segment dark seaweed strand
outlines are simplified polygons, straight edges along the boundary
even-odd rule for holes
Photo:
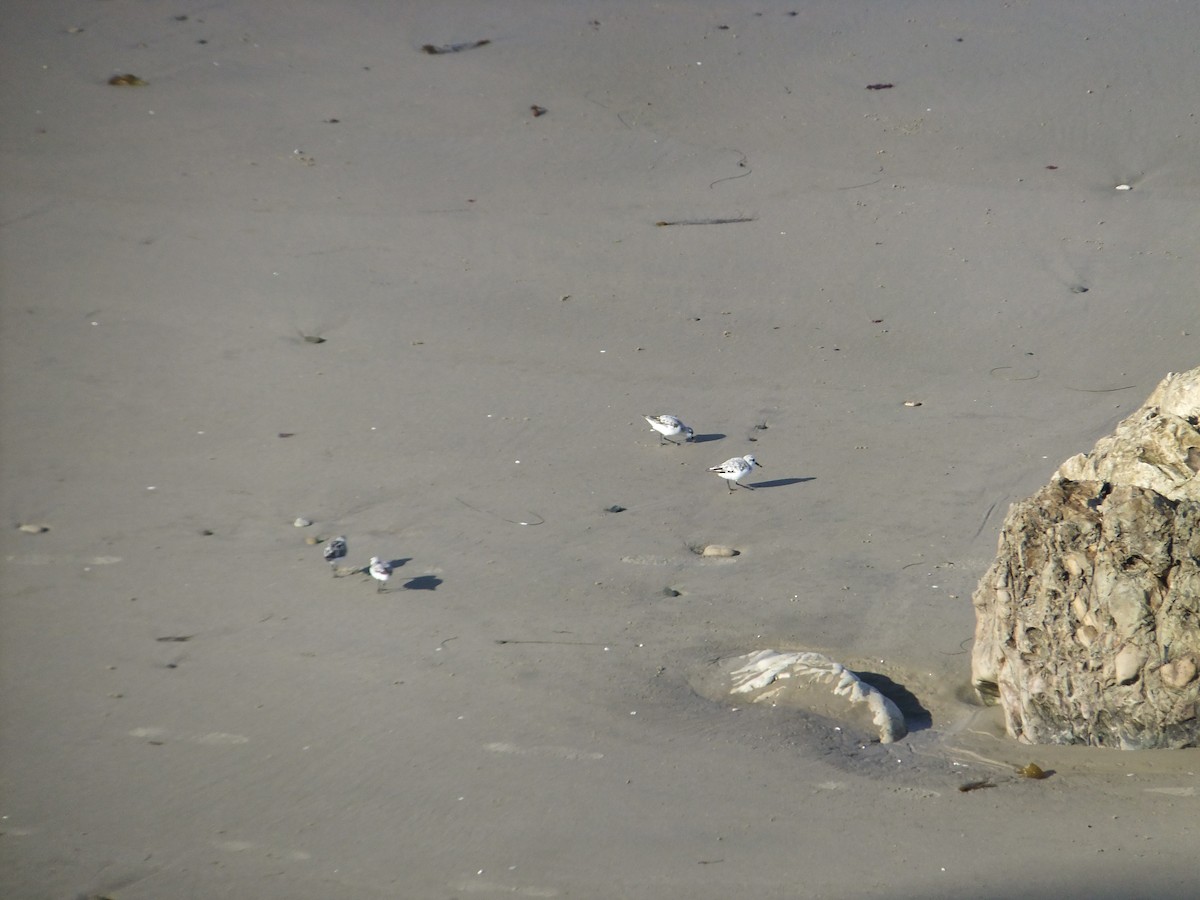
[[[716,225],[742,223],[756,221],[756,217],[740,217],[738,218],[698,219],[689,220],[659,221],[654,224],[659,227],[678,225]]]
[[[483,39],[478,41],[438,46],[430,44],[426,44],[421,47],[422,52],[432,55],[452,53],[459,52],[487,45],[491,43],[490,39]]]

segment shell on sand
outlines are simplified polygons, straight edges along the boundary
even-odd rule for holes
[[[702,549],[701,555],[705,557],[730,558],[738,555],[738,551],[728,546],[713,544],[709,544]]]

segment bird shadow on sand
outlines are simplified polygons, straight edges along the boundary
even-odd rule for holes
[[[708,434],[694,434],[688,443],[698,444],[718,441],[728,437],[723,433],[710,433]]]
[[[787,486],[816,480],[815,477],[802,477],[800,478],[786,478],[757,482],[749,486],[755,489],[771,488]]]
[[[403,566],[413,558],[398,558],[396,559],[388,560],[388,565],[394,570]]]
[[[433,575],[424,575],[415,577],[404,583],[402,587],[407,590],[417,590],[434,591],[443,583],[443,579]]]

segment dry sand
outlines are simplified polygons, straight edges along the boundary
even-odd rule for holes
[[[0,119],[3,408],[1,893],[7,898],[677,898],[1193,896],[1199,756],[1022,747],[999,736],[995,716],[968,703],[971,597],[1007,508],[1136,407],[1165,373],[1197,365],[1200,14],[1188,3],[680,2],[49,2],[5,11]],[[913,734],[883,746],[827,720],[700,695],[717,659],[766,647],[815,649],[892,681],[913,696]],[[334,579],[308,537],[340,534],[357,566],[375,555],[398,561],[387,594],[364,575]],[[661,447],[641,414],[676,412],[697,429],[695,444]],[[733,495],[706,468],[750,451],[765,467]],[[715,541],[741,550],[734,560],[701,559],[691,549]],[[485,39],[487,46],[434,56],[419,48]],[[1042,782],[1011,774],[1028,761],[1054,772]],[[108,86],[127,71],[147,86]]]

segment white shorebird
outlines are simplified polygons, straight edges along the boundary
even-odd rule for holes
[[[715,467],[710,468],[709,471],[718,474],[720,478],[726,479],[730,493],[734,491],[736,485],[752,471],[755,466],[762,467],[757,461],[753,455],[747,455],[743,457],[734,457]],[[750,485],[740,485],[746,488],[753,490]]]
[[[685,440],[692,441],[694,434],[693,429],[685,424],[681,419],[674,415],[665,414],[661,415],[645,415],[644,418],[656,432],[660,433],[660,444],[667,442],[667,438],[676,437],[680,435],[685,435]],[[679,443],[674,441],[670,443]]]
[[[382,592],[392,573],[392,568],[390,564],[382,560],[378,557],[372,557],[368,569],[370,576],[379,582],[376,592]]]
[[[344,558],[347,554],[348,548],[345,536],[339,536],[332,539],[323,551],[323,557],[330,564],[331,570],[336,576],[337,572],[337,560]]]

